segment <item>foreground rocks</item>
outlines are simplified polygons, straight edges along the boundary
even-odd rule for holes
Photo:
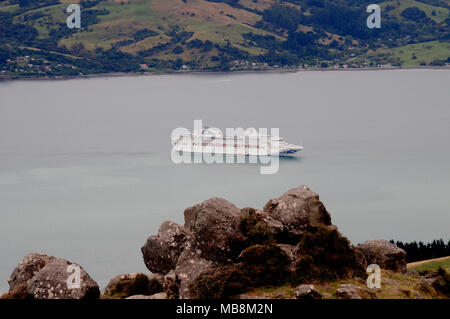
[[[141,249],[144,262],[151,274],[133,273],[114,276],[105,287],[102,298],[140,299],[204,298],[284,298],[310,299],[331,298],[354,299],[368,299],[382,296],[379,290],[365,288],[366,266],[370,264],[379,264],[383,272],[382,285],[390,286],[388,298],[399,295],[405,298],[433,298],[447,292],[449,279],[441,274],[419,275],[416,271],[406,275],[406,252],[385,240],[375,240],[353,247],[331,222],[331,216],[317,195],[304,185],[290,190],[278,198],[269,200],[262,210],[251,208],[238,208],[223,198],[212,198],[184,210],[184,226],[168,221],[162,223],[156,235],[148,237]],[[41,254],[32,253],[26,256],[13,271],[9,280],[10,291],[2,298],[71,299],[97,299],[100,294],[98,285],[81,266],[63,259]],[[68,287],[69,267],[80,267],[80,288]]]
[[[303,186],[289,190],[277,199],[272,199],[264,206],[264,210],[268,215],[282,223],[290,232],[299,232],[307,230],[310,226],[331,225],[331,217],[323,204],[319,199],[319,194],[312,192],[307,186]]]
[[[250,236],[256,232],[255,238],[263,233],[271,238],[290,238],[308,231],[313,228],[322,226],[326,227],[331,226],[331,217],[320,200],[318,195],[305,186],[301,186],[287,192],[277,199],[270,200],[265,206],[263,211],[250,208],[239,209],[227,200],[220,198],[212,198],[194,206],[187,208],[184,213],[185,222],[183,226],[170,222],[164,222],[159,229],[157,236],[150,236],[142,248],[144,262],[149,270],[171,278],[173,282],[178,282],[178,298],[191,298],[190,285],[202,274],[207,273],[211,274],[215,269],[238,262],[239,257],[249,239],[249,234],[244,234],[242,228],[242,220],[247,218],[252,228]],[[291,262],[291,271],[298,254],[298,248],[293,243],[280,241],[277,245],[281,250],[285,252]]]
[[[98,285],[80,265],[73,263],[61,258],[40,254],[33,253],[24,257],[24,258],[14,270],[8,281],[10,286],[9,295],[14,296],[18,294],[23,298],[44,299],[95,299],[99,298],[100,292]],[[79,271],[79,281],[74,277],[77,268]],[[75,285],[78,281],[79,285]]]
[[[376,298],[376,293],[368,289],[362,287],[355,284],[343,284],[339,286],[339,287],[336,291],[336,295],[338,298],[347,299],[372,299]]]
[[[302,284],[295,288],[294,292],[297,299],[320,299],[323,297],[322,296],[318,290],[316,289],[314,285],[308,284]]]
[[[8,281],[10,289],[8,290],[13,291],[24,285],[28,286],[28,282],[47,264],[56,259],[55,257],[42,254],[30,253],[24,257],[13,271]]]
[[[406,262],[406,252],[402,249],[393,244],[392,244],[385,240],[377,240],[369,241],[361,245],[357,246],[357,248],[365,257],[367,264],[375,264],[379,265],[383,269],[392,270],[392,271],[405,273],[407,271]]]
[[[179,257],[184,249],[185,243],[192,240],[192,235],[187,229],[173,222],[164,222],[160,227],[157,236],[150,236],[141,250],[143,255],[145,264],[150,271],[163,274],[167,274],[171,270],[175,268]]]
[[[201,247],[201,256],[207,259],[215,261],[226,261],[230,262],[232,257],[232,247],[235,242],[240,240],[241,234],[239,230],[239,226],[240,218],[244,216],[244,212],[226,200],[221,198],[212,198],[200,204],[187,208],[184,212],[185,224],[185,228],[189,230],[193,234],[195,241],[193,245],[197,247]]]

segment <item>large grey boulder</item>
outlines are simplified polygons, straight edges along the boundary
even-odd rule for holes
[[[165,274],[174,269],[175,269],[176,263],[184,248],[185,243],[192,237],[189,231],[185,228],[175,223],[166,220],[160,227],[157,236],[150,236],[144,245],[141,249],[145,264],[151,272]]]
[[[366,288],[353,284],[341,284],[336,291],[336,295],[338,298],[345,299],[374,299],[376,298],[376,294],[372,291]]]
[[[325,226],[331,226],[331,219],[330,215],[323,204],[319,199],[319,194],[312,192],[307,186],[301,186],[290,190],[285,193],[280,197],[276,199],[272,199],[265,205],[264,210],[270,217],[280,222],[292,233],[300,233],[306,230],[310,227]]]
[[[99,286],[80,265],[73,263],[61,258],[58,258],[53,261],[45,265],[31,280],[28,287],[28,293],[33,296],[34,299],[98,299],[100,295]],[[77,273],[70,271],[69,266],[71,266],[79,269],[80,279],[79,286],[70,287],[67,283],[71,281],[69,277]],[[75,284],[77,280],[71,282]]]
[[[316,289],[314,285],[310,284],[301,284],[295,288],[294,292],[297,299],[320,299],[323,297],[322,296],[318,290]]]
[[[57,258],[43,254],[34,253],[30,253],[23,258],[15,268],[9,278],[8,281],[10,289],[9,290],[10,292],[16,290],[20,286],[24,285],[28,286],[28,282],[47,264]]]
[[[9,280],[10,288],[9,293],[13,294],[18,287],[23,287],[26,291],[29,297],[36,299],[95,299],[99,298],[100,292],[98,285],[80,265],[68,261],[64,259],[46,255],[33,253],[27,255],[18,265],[14,270]]]
[[[252,208],[244,208],[241,210],[244,218],[245,217],[253,218],[256,222],[259,226],[260,225],[264,227],[270,231],[276,236],[284,232],[285,231],[285,227],[284,226],[280,221],[276,220],[263,211],[254,209]]]
[[[179,284],[178,297],[182,299],[187,299],[192,297],[189,289],[189,285],[197,279],[199,275],[211,269],[215,266],[215,263],[202,257],[202,251],[195,246],[191,243],[187,243],[187,244],[178,261],[175,270],[175,274]]]
[[[406,252],[402,249],[393,244],[392,244],[385,240],[380,239],[366,242],[356,247],[359,251],[363,253],[365,257],[368,264],[375,264],[379,265],[383,269],[392,270],[392,271],[405,273],[407,270],[406,256]]]
[[[242,211],[226,200],[221,198],[211,198],[201,203],[188,208],[184,211],[185,223],[185,227],[193,233],[197,246],[201,247],[202,255],[205,259],[216,261],[231,261],[233,244],[243,239],[239,229],[240,219],[245,215]]]

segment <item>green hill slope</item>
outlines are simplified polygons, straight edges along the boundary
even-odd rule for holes
[[[450,61],[449,39],[450,35],[449,0],[413,0],[377,1],[382,9],[382,29],[368,29],[366,25],[366,6],[375,1],[359,0],[208,0],[0,0],[0,75],[21,77],[88,74],[115,72],[144,72],[178,70],[182,69],[206,71],[252,69],[264,69],[282,67],[355,67],[374,66],[386,64],[411,66],[432,64],[442,65]],[[71,3],[77,3],[81,6],[82,28],[69,30],[66,25],[66,7]]]
[[[450,273],[450,256],[448,257],[438,258],[434,259],[421,261],[408,264],[408,269],[410,269],[420,271],[435,271],[440,267]]]

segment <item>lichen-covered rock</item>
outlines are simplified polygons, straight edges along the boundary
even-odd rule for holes
[[[23,258],[15,268],[12,273],[8,281],[10,287],[9,291],[15,291],[19,286],[26,285],[28,288],[28,282],[48,263],[56,259],[55,257],[42,254],[34,253],[30,253]]]
[[[179,299],[180,281],[175,272],[175,270],[172,270],[164,276],[164,283],[163,290],[167,295],[167,299]]]
[[[175,223],[166,220],[160,227],[157,236],[150,236],[144,245],[141,249],[145,264],[151,272],[165,274],[174,269],[178,259],[184,248],[184,243],[191,238],[191,235],[187,229]]]
[[[310,284],[302,284],[295,288],[294,292],[297,299],[320,299],[323,297],[322,296],[318,290],[316,289],[314,285]]]
[[[99,286],[80,265],[68,261],[60,258],[56,258],[49,262],[42,268],[38,272],[28,283],[28,294],[32,296],[35,299],[98,299],[100,295]],[[79,280],[76,278],[78,273],[75,269],[79,269]]]
[[[406,252],[402,249],[393,244],[389,243],[388,241],[379,239],[380,240],[375,240],[369,241],[356,247],[360,251],[364,254],[367,264],[376,264],[384,269],[405,273],[407,269],[406,256]]]
[[[185,299],[192,297],[189,289],[189,285],[201,274],[213,268],[215,263],[202,257],[202,251],[194,246],[192,243],[187,243],[186,246],[178,260],[175,270],[175,274],[179,284],[178,298]]]
[[[264,226],[276,236],[284,232],[285,231],[285,227],[284,226],[280,221],[276,220],[263,211],[254,209],[252,208],[244,208],[240,211],[242,211],[243,217],[250,217],[254,218],[257,222],[259,224]]]
[[[288,244],[277,244],[278,247],[288,256],[290,263],[290,265],[289,266],[291,271],[294,271],[295,263],[297,259],[299,256],[298,248],[299,247]]]
[[[201,203],[188,208],[184,212],[185,222],[185,226],[193,233],[197,246],[201,247],[202,255],[205,259],[216,261],[231,261],[233,244],[243,239],[239,229],[240,218],[244,216],[241,210],[226,200],[221,198],[212,198]]]
[[[300,233],[306,230],[310,227],[325,226],[331,226],[331,219],[330,215],[323,204],[319,199],[319,194],[312,192],[307,186],[300,186],[300,187],[292,189],[285,193],[280,197],[276,199],[272,199],[265,205],[264,210],[270,217],[280,222],[292,233]]]
[[[110,279],[108,283],[103,292],[104,295],[111,296],[117,290],[117,286],[121,281],[126,280],[132,280],[138,274],[136,273],[132,273],[130,274],[121,274],[117,275]]]
[[[359,287],[355,285],[351,285],[355,287],[339,287],[336,291],[336,295],[338,298],[347,299],[362,299],[358,292],[359,288],[358,290]]]
[[[338,298],[347,299],[372,299],[376,298],[376,294],[372,291],[370,290],[354,284],[341,284],[337,290],[336,291],[336,295]]]

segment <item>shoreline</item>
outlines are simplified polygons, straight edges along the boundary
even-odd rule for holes
[[[219,71],[179,71],[167,72],[169,71],[161,72],[117,72],[71,76],[57,76],[35,77],[4,76],[0,75],[0,82],[25,81],[51,81],[66,80],[81,79],[104,78],[120,77],[133,76],[133,77],[140,76],[152,76],[171,75],[175,74],[180,75],[207,75],[242,74],[271,73],[287,73],[310,72],[334,72],[345,71],[343,72],[352,71],[379,71],[402,70],[450,70],[450,66],[418,66],[414,67],[379,67],[357,68],[345,68],[331,69],[311,68],[281,69],[253,70]]]

